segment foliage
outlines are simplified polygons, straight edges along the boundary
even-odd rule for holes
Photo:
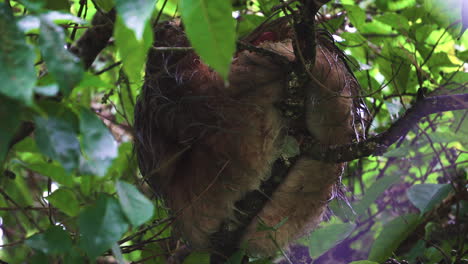
[[[209,1],[205,0],[97,0],[93,1],[41,0],[0,0],[0,153],[0,205],[1,239],[0,260],[10,263],[83,263],[87,260],[110,258],[116,263],[165,263],[168,256],[184,249],[170,236],[172,220],[139,174],[131,145],[133,109],[142,82],[145,58],[153,40],[151,24],[180,15],[193,47],[205,62],[226,78],[237,39],[254,29],[269,17],[283,16],[285,10],[271,11],[282,1],[264,0]],[[423,118],[386,153],[351,161],[342,182],[349,188],[345,199],[336,199],[330,203],[330,215],[320,228],[298,241],[316,264],[332,259],[332,263],[379,263],[393,257],[396,262],[450,263],[467,259],[468,203],[466,173],[468,137],[467,109],[433,114]],[[381,1],[344,0],[328,3],[321,11],[321,26],[332,33],[338,45],[347,54],[363,90],[363,98],[374,118],[366,133],[368,137],[386,131],[415,102],[427,95],[452,95],[465,93],[468,80],[468,33],[460,36],[462,0],[414,0]],[[97,11],[112,12],[115,3],[117,15],[112,38],[88,70],[73,48],[93,25],[91,19]],[[205,263],[209,257],[207,253],[193,252],[184,263]],[[282,257],[294,259],[297,252],[293,248]],[[240,263],[243,253],[231,257],[231,263]],[[265,259],[251,259],[251,263],[272,263]]]

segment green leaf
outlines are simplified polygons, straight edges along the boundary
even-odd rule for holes
[[[85,24],[87,20],[84,20],[71,14],[58,11],[51,11],[40,14],[40,15],[48,20],[52,21],[56,23],[70,23]],[[40,18],[35,15],[27,15],[22,17],[18,21],[18,25],[21,30],[26,33],[32,31],[40,29]]]
[[[87,253],[89,257],[94,258],[100,255],[107,250],[116,242],[117,242],[128,229],[128,224],[118,202],[115,198],[102,194],[97,199],[96,203],[82,211],[79,216],[78,223],[81,235],[80,246]]]
[[[363,198],[359,202],[355,203],[353,207],[355,211],[358,216],[363,215],[365,212],[378,197],[387,189],[396,182],[400,180],[400,175],[395,174],[393,175],[388,175],[378,180],[374,183],[367,189],[365,194]]]
[[[355,261],[348,263],[351,264],[380,264],[378,263],[373,261],[365,260],[361,260],[359,261]]]
[[[128,183],[121,181],[117,181],[116,187],[119,199],[120,204],[124,213],[132,226],[136,227],[146,222],[151,219],[154,213],[154,207],[151,201],[147,199],[144,195],[140,193],[136,187]]]
[[[333,216],[334,215],[343,221],[355,220],[356,215],[351,205],[348,201],[344,201],[339,199],[333,199],[328,205],[329,209],[333,212]]]
[[[46,198],[52,205],[60,210],[66,214],[73,217],[74,216],[78,215],[80,208],[79,202],[78,201],[75,195],[71,190],[63,188],[59,188]]]
[[[244,257],[246,254],[245,250],[241,249],[241,250],[236,251],[226,262],[225,264],[242,264],[243,262]]]
[[[284,142],[282,149],[282,155],[286,157],[287,158],[293,157],[299,154],[300,154],[300,149],[299,144],[295,138],[291,136],[286,136]]]
[[[424,214],[432,209],[446,198],[452,189],[452,186],[449,184],[417,184],[419,185],[414,185],[407,191],[407,195],[410,201],[420,210],[421,214]]]
[[[66,96],[68,96],[75,85],[80,82],[84,71],[79,59],[66,49],[65,36],[63,29],[55,24],[45,16],[40,16],[40,27],[41,33],[39,37],[39,46],[48,69],[59,85],[61,92]]]
[[[2,96],[0,96],[0,121],[1,119],[0,126],[0,169],[3,160],[4,160],[8,151],[10,143],[14,136],[16,131],[20,124],[20,119],[21,109],[19,105],[10,99]]]
[[[36,82],[36,73],[34,67],[35,54],[31,46],[26,43],[23,33],[19,29],[11,11],[4,3],[0,3],[0,63],[1,67],[0,74],[0,93],[4,95],[17,100],[28,105],[32,105],[33,93],[33,89]]]
[[[37,146],[43,154],[55,160],[59,161],[66,170],[70,172],[78,167],[81,154],[80,149],[80,145],[78,139],[78,134],[77,119],[74,113],[58,104],[48,104],[44,107],[49,117],[36,116],[34,119],[36,125],[35,136]]]
[[[93,3],[95,3],[102,11],[107,13],[108,12],[114,7],[114,0],[94,0]]]
[[[203,61],[213,68],[226,80],[228,76],[230,66],[233,54],[235,50],[235,22],[232,16],[232,8],[229,1],[188,0],[180,0],[180,6],[181,16],[184,23],[187,35],[192,45]]]
[[[99,176],[104,176],[112,163],[113,159],[117,157],[117,144],[109,130],[96,115],[96,114],[85,108],[80,108],[80,130],[82,137],[82,141],[83,151],[85,155],[86,163],[83,167],[84,171],[90,172]]]
[[[66,0],[48,0],[44,1],[46,2],[45,8],[49,9],[58,10],[67,10],[67,12],[70,8],[70,1]]]
[[[327,251],[349,236],[352,232],[356,226],[354,223],[340,223],[338,224],[332,224],[327,226],[323,228],[317,229],[313,231],[307,240],[311,257],[316,258],[320,256]]]
[[[396,29],[403,29],[408,30],[409,28],[409,23],[406,17],[403,16],[395,13],[385,13],[385,14],[375,17],[375,20],[379,21],[392,27]]]
[[[194,251],[196,252],[191,253],[188,257],[184,259],[183,264],[201,264],[210,263],[210,254],[205,252],[198,252]]]
[[[365,23],[366,15],[363,9],[358,6],[352,5],[343,5],[343,6],[347,11],[348,17],[353,25],[353,26],[357,28],[358,30],[362,28],[362,27]]]
[[[145,27],[144,35],[142,40],[138,40],[135,36],[134,32],[126,27],[121,18],[117,17],[114,34],[115,39],[117,48],[119,52],[123,62],[123,66],[126,73],[131,82],[141,82],[141,75],[143,68],[145,64],[147,52],[149,48],[152,44],[152,37],[151,28],[149,24]]]
[[[114,243],[111,248],[112,252],[114,256],[117,261],[118,264],[124,264],[126,263],[123,257],[123,255],[120,247],[118,243]]]
[[[58,226],[53,226],[49,228],[43,233],[39,233],[32,236],[25,241],[25,244],[32,248],[49,255],[52,254],[60,254],[68,252],[72,246],[72,241],[68,232],[64,231],[62,227]]]
[[[416,214],[407,214],[394,219],[383,227],[381,232],[378,237],[374,242],[371,249],[369,256],[369,260],[378,262],[379,263],[384,262],[387,258],[391,256],[393,252],[397,249],[401,242],[405,240],[409,234],[411,234],[420,222],[419,216]]]
[[[242,15],[242,19],[237,22],[238,23],[237,28],[237,34],[240,38],[241,37],[245,36],[250,33],[262,23],[265,19],[265,18],[266,17],[252,14],[244,14],[246,15]]]
[[[149,23],[148,22],[155,7],[157,0],[136,0],[132,1],[124,0],[115,0],[116,4],[116,8],[120,17],[123,19],[123,24],[129,29],[134,32],[137,40],[140,41],[142,40],[145,28]]]
[[[42,175],[50,178],[56,182],[64,186],[71,187],[72,187],[74,182],[72,177],[66,173],[65,169],[57,163],[55,162],[50,163],[45,161],[40,161],[42,162],[27,164],[25,165],[27,168],[38,173]]]

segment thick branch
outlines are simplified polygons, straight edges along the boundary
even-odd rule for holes
[[[329,147],[317,146],[308,150],[306,154],[315,159],[330,162],[345,162],[372,155],[378,156],[384,153],[388,147],[407,134],[411,128],[417,124],[422,117],[432,114],[448,111],[468,109],[468,94],[456,94],[454,95],[444,95],[428,97],[417,101],[412,107],[386,131],[367,140],[356,143],[345,145],[341,145]]]
[[[86,69],[88,69],[101,51],[106,47],[110,38],[112,37],[115,19],[115,10],[111,10],[110,12],[105,14],[100,12],[96,13],[92,20],[92,27],[87,30],[80,38],[70,49],[70,51],[78,56],[82,61]]]

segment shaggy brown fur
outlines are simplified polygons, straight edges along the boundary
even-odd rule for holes
[[[176,231],[196,249],[210,249],[214,247],[209,237],[217,231],[225,219],[235,219],[235,202],[241,200],[247,193],[258,189],[261,183],[270,177],[273,163],[283,157],[285,138],[293,136],[299,146],[303,138],[289,133],[289,121],[277,106],[286,96],[286,90],[291,81],[291,72],[285,65],[266,55],[240,49],[233,59],[227,88],[220,76],[199,60],[194,52],[161,52],[151,51],[148,58],[145,83],[135,111],[136,146],[141,172],[161,196],[176,219]],[[263,256],[272,254],[317,226],[321,219],[336,182],[342,173],[344,164],[329,164],[299,156],[285,179],[271,196],[269,201],[249,226],[243,238],[250,254]],[[360,101],[352,97],[359,94],[359,85],[347,67],[342,54],[327,34],[317,34],[316,62],[312,74],[319,83],[311,82],[305,86],[305,100],[303,126],[319,142],[325,145],[349,143],[356,138],[357,110]],[[286,22],[279,25],[267,27],[244,39],[258,47],[277,53],[293,63],[295,58],[290,38],[291,32]],[[155,46],[176,47],[190,46],[178,22],[170,21],[158,25],[155,30]],[[257,231],[259,223],[272,227],[284,222],[277,230]],[[274,39],[261,40],[262,32],[273,33]]]

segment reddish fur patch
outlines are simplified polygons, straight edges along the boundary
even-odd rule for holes
[[[261,44],[262,42],[269,41],[276,41],[279,39],[277,33],[273,32],[263,32],[257,39],[252,42],[253,45],[257,46]]]

